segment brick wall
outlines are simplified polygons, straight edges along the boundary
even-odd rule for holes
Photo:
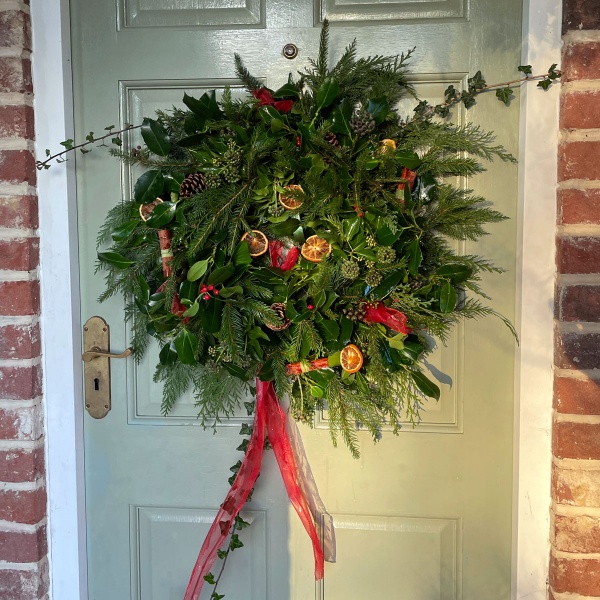
[[[561,99],[558,208],[555,374],[553,444],[552,508],[551,554],[549,570],[550,598],[555,600],[600,598],[600,0],[565,0],[563,8],[563,82]]]
[[[39,299],[36,176],[33,152],[33,101],[31,75],[29,0],[0,0],[0,599],[5,600],[29,600],[47,598],[48,576],[46,541],[46,501],[44,471],[43,416],[41,402],[41,375],[39,315],[40,311]]]

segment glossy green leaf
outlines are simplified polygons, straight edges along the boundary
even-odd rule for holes
[[[271,130],[276,133],[282,129],[283,129],[284,125],[283,121],[281,119],[275,118],[271,120]]]
[[[148,149],[153,153],[159,156],[167,156],[171,147],[171,143],[168,135],[165,129],[155,120],[148,118],[144,118],[141,129],[141,134]]]
[[[120,254],[116,252],[101,252],[97,254],[99,260],[119,269],[124,269],[129,267],[134,264],[134,262],[124,257]]]
[[[229,373],[243,381],[248,381],[249,377],[249,374],[247,370],[240,367],[232,363],[228,362],[222,362],[223,366],[226,368]]]
[[[457,293],[452,283],[447,282],[442,285],[440,292],[440,311],[443,313],[451,313],[455,308],[457,300]]]
[[[199,304],[197,300],[183,313],[183,317],[195,317],[199,310]]]
[[[413,380],[418,388],[423,394],[436,400],[439,400],[440,396],[440,388],[426,377],[423,373],[414,371],[410,373],[413,379]]]
[[[289,219],[281,223],[273,224],[270,228],[273,233],[278,236],[290,236],[301,226],[301,222],[297,219]]]
[[[388,342],[391,348],[395,348],[397,350],[403,350],[405,346],[404,341],[407,335],[400,333],[399,333],[391,338],[388,338]]]
[[[416,153],[409,151],[402,151],[400,150],[395,153],[396,158],[401,165],[411,170],[416,168],[421,165],[422,161]]]
[[[351,342],[352,335],[354,328],[354,322],[346,317],[342,317],[340,325],[341,325],[340,330],[340,342],[345,346]]]
[[[370,297],[375,300],[384,300],[399,284],[404,276],[404,270],[397,270],[392,272],[382,280],[383,281],[370,292]]]
[[[217,333],[221,327],[221,319],[224,303],[214,299],[210,299],[201,305],[200,315],[202,327],[207,333]]]
[[[362,220],[357,217],[352,217],[342,220],[342,226],[343,230],[346,240],[351,241],[354,236],[359,232],[360,228],[360,221]]]
[[[187,276],[187,280],[191,282],[199,279],[206,273],[209,264],[209,260],[201,260],[193,264],[188,271]]]
[[[146,280],[143,275],[139,275],[137,279],[139,289],[136,295],[137,299],[144,304],[148,303],[150,296],[150,288]]]
[[[179,359],[181,363],[191,365],[196,364],[196,354],[198,347],[198,339],[196,335],[184,328],[179,331],[174,341],[175,348]]]
[[[351,136],[353,132],[350,123],[352,116],[352,106],[350,102],[347,98],[344,98],[338,107],[333,111],[332,118],[333,123],[332,128],[332,132]]]
[[[188,300],[193,301],[197,297],[198,293],[199,284],[197,282],[189,281],[186,279],[180,284],[179,291],[179,296],[181,300]]]
[[[372,99],[368,101],[367,110],[371,115],[377,124],[381,123],[385,118],[389,112],[389,105],[386,98],[382,97],[383,98]]]
[[[147,227],[159,229],[170,223],[174,219],[176,211],[176,205],[171,202],[164,202],[157,205],[152,211],[146,223]]]
[[[243,295],[243,286],[233,286],[231,287],[222,288],[220,292],[219,297],[227,299],[235,295]]]
[[[401,354],[406,358],[408,362],[413,364],[417,362],[421,356],[424,350],[423,344],[413,341],[406,341],[403,348],[399,349]]]
[[[316,95],[316,102],[318,109],[321,109],[331,105],[338,95],[339,91],[339,84],[335,79],[327,78],[320,87]]]
[[[322,334],[325,341],[334,341],[338,339],[340,332],[340,328],[337,322],[333,320],[325,319],[317,325]]]
[[[140,176],[136,182],[134,188],[134,199],[139,203],[144,204],[152,202],[163,193],[164,185],[164,178],[162,174],[159,170],[149,170]]]
[[[178,359],[178,354],[175,348],[173,343],[167,343],[161,350],[159,354],[159,360],[160,364],[169,366],[175,364]]]
[[[408,269],[409,273],[416,277],[420,266],[423,259],[423,257],[418,238],[416,238],[407,245],[405,251],[408,257]]]
[[[235,266],[231,263],[218,268],[211,272],[208,278],[207,282],[214,285],[223,283],[233,275],[235,271]]]
[[[117,242],[126,240],[132,233],[139,223],[139,218],[128,221],[117,227],[113,231],[111,235],[112,239]]]
[[[286,83],[281,87],[273,93],[273,97],[279,99],[277,98],[294,97],[298,97],[299,93],[298,89],[295,85],[290,83]]]
[[[209,92],[205,92],[198,100],[184,93],[183,102],[193,113],[199,116],[216,120],[221,119],[223,115],[216,101],[215,90],[210,90]]]
[[[450,278],[455,284],[465,281],[472,275],[472,270],[468,265],[454,263],[456,264],[447,264],[440,267],[436,270],[436,274],[441,276]]]
[[[252,259],[248,245],[244,240],[237,245],[235,249],[232,257],[232,261],[235,266],[246,266],[252,264]]]
[[[272,359],[268,359],[270,360],[265,361],[261,367],[258,373],[258,378],[262,381],[268,382],[269,381],[273,381],[274,378],[273,363]],[[253,413],[248,413],[251,414]]]

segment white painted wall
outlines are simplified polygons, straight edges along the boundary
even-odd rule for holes
[[[558,137],[558,90],[545,94],[531,85],[523,92],[520,158],[520,235],[517,304],[521,343],[517,356],[515,428],[515,483],[513,599],[546,600],[550,491],[550,436],[552,395],[553,301],[556,162]],[[40,202],[42,314],[46,427],[51,597],[55,600],[87,600],[83,461],[83,406],[81,385],[80,336],[81,326],[78,291],[77,222],[73,160],[39,174],[38,187]],[[42,157],[46,148],[56,148],[57,143],[72,136],[72,108],[68,0],[31,0],[33,27],[33,73],[35,89],[36,151]],[[561,0],[525,0],[523,31],[523,62],[543,70],[560,59]]]

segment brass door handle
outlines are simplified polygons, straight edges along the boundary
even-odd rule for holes
[[[121,353],[117,354],[109,352],[101,351],[100,348],[95,347],[87,351],[82,354],[82,359],[84,362],[88,362],[98,357],[119,359],[129,357],[133,352],[133,348],[129,347]]]

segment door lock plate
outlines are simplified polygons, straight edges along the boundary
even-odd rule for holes
[[[110,357],[101,355],[84,362],[85,402],[85,407],[92,418],[101,419],[107,415],[111,408]],[[109,326],[103,318],[98,316],[93,316],[84,324],[83,339],[83,352],[110,353],[110,333]]]

